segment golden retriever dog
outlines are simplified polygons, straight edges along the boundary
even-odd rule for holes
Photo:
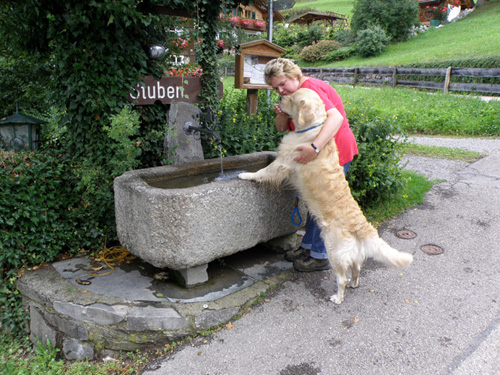
[[[299,89],[293,94],[283,97],[280,104],[281,110],[290,115],[296,127],[296,131],[290,132],[283,137],[278,149],[277,158],[268,166],[254,173],[241,173],[238,177],[242,179],[265,183],[278,187],[284,182],[290,183],[298,192],[322,230],[322,237],[325,243],[328,257],[337,280],[337,293],[331,296],[330,300],[337,304],[343,303],[345,286],[355,288],[359,286],[359,277],[362,264],[365,259],[370,257],[387,265],[400,269],[408,266],[413,260],[412,255],[394,249],[378,236],[377,230],[367,221],[357,203],[352,196],[339,161],[335,142],[333,139],[320,151],[314,160],[306,164],[301,164],[293,160],[298,154],[297,147],[311,144],[319,133],[326,118],[326,114],[324,104],[318,94],[309,89]],[[350,269],[351,279],[347,280],[347,274]]]

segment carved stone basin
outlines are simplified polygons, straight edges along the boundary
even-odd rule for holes
[[[130,171],[115,179],[114,186],[117,232],[121,244],[133,254],[155,266],[179,271],[188,286],[208,281],[207,266],[209,262],[253,247],[258,244],[293,233],[298,229],[291,220],[295,199],[295,190],[275,191],[255,183],[236,178],[200,183],[191,181],[206,175],[200,180],[209,179],[210,174],[220,174],[221,159],[210,159],[195,162]],[[257,170],[273,161],[276,154],[270,151],[223,158],[224,173],[232,171]],[[305,218],[305,208],[301,206],[300,211]]]

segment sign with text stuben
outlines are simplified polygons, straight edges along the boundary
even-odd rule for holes
[[[131,102],[137,105],[151,105],[158,101],[164,104],[168,104],[174,101],[180,102],[195,103],[199,102],[198,96],[201,91],[201,82],[200,77],[162,77],[158,80],[151,76],[145,76],[143,82],[139,82],[131,91],[128,97]],[[219,98],[222,98],[223,90],[222,82],[220,82],[219,89]]]

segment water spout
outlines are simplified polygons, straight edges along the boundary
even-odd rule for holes
[[[183,127],[183,129],[187,135],[194,135],[192,136],[196,139],[200,139],[201,138],[206,139],[206,137],[202,137],[199,133],[203,133],[218,140],[219,144],[221,143],[221,138],[219,134],[213,130],[197,126],[194,126],[192,122],[186,122]]]
[[[187,122],[183,125],[183,129],[187,135],[193,135],[194,138],[198,140],[201,139],[207,139],[207,137],[203,137],[200,133],[202,133],[212,138],[217,138],[220,152],[220,156],[221,176],[225,175],[224,174],[223,165],[223,161],[222,141],[220,135],[212,129],[217,128],[218,124],[218,116],[209,108],[206,113],[200,112],[196,117],[203,126],[196,126],[191,122]]]
[[[200,138],[207,139],[206,137],[202,137],[199,133],[203,133],[211,137],[216,138],[218,141],[220,153],[221,176],[224,175],[222,158],[223,159],[222,147],[222,143],[221,138],[219,134],[213,130],[196,126],[195,126],[190,122],[186,122],[183,127],[183,129],[187,135],[193,135],[194,138],[199,140]]]

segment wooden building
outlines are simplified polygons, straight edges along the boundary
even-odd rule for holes
[[[266,30],[268,15],[268,4],[266,0],[256,0],[253,4],[247,5],[243,5],[241,4],[234,8],[229,16],[230,21],[234,23],[238,27],[250,33],[261,32]],[[273,11],[273,21],[284,21],[284,16],[278,11]]]
[[[321,12],[307,12],[303,14],[293,18],[288,21],[290,23],[295,23],[304,26],[310,27],[312,23],[321,22],[326,26],[329,26],[337,30],[343,29],[348,27],[348,20],[347,15],[345,15],[333,12],[319,13]]]

